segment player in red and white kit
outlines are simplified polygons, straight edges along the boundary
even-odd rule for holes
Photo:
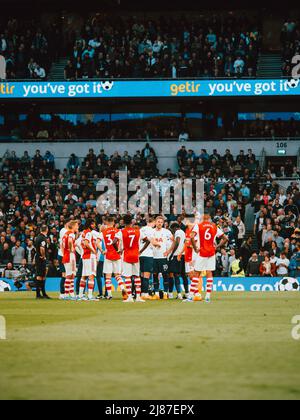
[[[79,229],[79,225],[78,221],[72,221],[67,224],[65,233],[62,239],[61,248],[62,253],[63,257],[62,261],[64,265],[66,274],[65,281],[65,294],[63,300],[75,300],[74,287],[74,282],[76,274],[76,250],[75,252],[76,245],[75,243],[76,239],[76,235]]]
[[[108,301],[112,299],[112,276],[114,275],[122,292],[123,298],[126,301],[128,297],[126,290],[124,282],[121,275],[122,271],[122,265],[121,256],[119,250],[120,241],[117,239],[116,241],[116,236],[119,234],[120,230],[115,227],[115,221],[113,217],[107,217],[105,220],[105,225],[101,232],[101,240],[103,240],[105,244],[105,251],[101,251],[105,256],[103,272],[105,276],[107,297]]]
[[[88,300],[92,301],[95,300],[93,297],[94,284],[97,273],[97,242],[93,234],[93,230],[96,230],[96,223],[91,220],[87,220],[86,224],[85,229],[82,233],[81,240],[81,246],[83,251],[82,258],[83,265],[82,276],[80,283],[79,298],[81,301],[84,297],[84,292],[86,287],[86,283],[88,280]]]
[[[122,273],[125,280],[128,299],[123,302],[130,303],[134,302],[132,295],[132,278],[134,278],[136,293],[136,302],[145,303],[145,302],[141,297],[141,288],[140,265],[140,229],[132,226],[132,217],[128,215],[124,217],[125,228],[116,236],[122,240],[123,254],[123,268]]]
[[[213,287],[213,274],[216,269],[216,254],[217,248],[223,246],[228,240],[222,231],[211,220],[211,215],[205,214],[201,223],[195,225],[192,232],[191,239],[193,247],[198,256],[195,265],[195,274],[191,286],[188,301],[202,300],[202,296],[199,292],[199,283],[201,275],[205,272],[207,280],[206,293],[206,298],[205,300],[208,304],[211,300],[211,295]],[[218,239],[222,239],[218,247],[216,241]],[[198,237],[199,247],[195,240],[196,235]]]

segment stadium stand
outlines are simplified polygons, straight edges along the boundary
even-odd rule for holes
[[[91,17],[86,21],[80,34],[76,36],[73,50],[65,70],[65,79],[98,78],[177,78],[191,77],[256,76],[257,58],[260,45],[260,33],[255,20],[251,21],[247,16],[217,15],[193,18],[183,16],[171,18],[162,17],[158,19],[131,17],[127,19],[122,18],[112,19],[97,14]]]
[[[120,140],[177,140],[184,141],[202,138],[220,139],[222,137],[249,138],[295,138],[300,137],[300,122],[292,118],[285,121],[280,118],[276,120],[263,120],[258,118],[254,120],[239,120],[231,123],[229,129],[223,123],[222,127],[215,125],[208,133],[202,131],[203,121],[199,119],[198,125],[194,126],[193,121],[183,115],[171,118],[164,117],[148,119],[130,120],[126,115],[119,121],[112,122],[103,120],[96,122],[91,120],[72,122],[71,117],[63,119],[60,115],[52,115],[46,120],[39,115],[29,113],[23,120],[15,124],[10,121],[1,128],[1,137],[17,141],[17,140],[40,141],[75,140],[83,140],[94,139],[115,141]]]
[[[61,33],[58,25],[54,22],[45,25],[38,21],[32,20],[28,21],[12,18],[5,21],[3,16],[0,22],[0,55],[4,57],[6,61],[6,79],[30,79],[45,80],[53,63],[60,53],[60,45]]]
[[[226,13],[215,15],[181,16],[153,18],[146,15],[142,17],[116,17],[97,13],[81,22],[81,28],[60,24],[54,19],[47,24],[33,21],[28,22],[12,19],[0,25],[0,55],[5,56],[7,68],[7,79],[46,79],[49,75],[53,63],[56,62],[58,66],[65,62],[64,72],[58,77],[68,80],[98,78],[158,78],[225,77],[255,77],[257,69],[257,61],[261,43],[261,23],[258,17],[251,17],[244,14],[230,14]],[[56,73],[54,68],[52,75]]]
[[[292,58],[296,55],[300,55],[300,34],[299,21],[291,19],[287,19],[284,24],[282,28],[281,36],[282,50],[282,55],[284,60],[283,71],[283,76],[290,76],[292,69]]]

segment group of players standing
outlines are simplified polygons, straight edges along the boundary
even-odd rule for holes
[[[209,215],[204,215],[202,220],[186,221],[185,232],[178,223],[174,222],[169,229],[164,228],[165,221],[164,217],[149,218],[147,226],[139,227],[135,225],[132,216],[128,215],[123,218],[125,227],[121,229],[117,228],[114,217],[106,217],[98,232],[96,224],[93,220],[87,220],[83,231],[79,233],[80,221],[70,220],[60,232],[60,251],[64,268],[64,279],[63,292],[60,297],[63,300],[80,300],[95,301],[94,295],[95,279],[99,276],[98,267],[100,259],[104,259],[103,274],[105,281],[106,299],[112,299],[112,277],[116,279],[125,303],[144,303],[148,300],[173,299],[174,285],[177,293],[176,298],[185,302],[202,301],[203,277],[206,277],[206,294],[205,301],[210,303],[213,286],[213,274],[216,269],[216,250],[226,244],[227,239],[223,232],[212,222]],[[75,293],[75,277],[79,277],[78,292]],[[43,280],[39,275],[41,270],[37,262],[37,278]],[[77,263],[76,252],[80,257],[80,264],[77,270]],[[160,280],[161,276],[163,280],[163,291],[160,290]],[[152,277],[154,286],[150,289],[150,281]],[[39,246],[44,244],[42,237]],[[102,291],[98,298],[102,298]],[[183,278],[183,287],[180,285]],[[46,235],[47,231],[40,234]]]

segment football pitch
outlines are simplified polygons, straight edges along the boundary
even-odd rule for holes
[[[144,304],[125,305],[118,299],[111,302],[83,302],[35,301],[32,294],[22,293],[0,294],[0,314],[7,320],[7,340],[0,341],[0,399],[157,399],[161,400],[186,399],[300,399],[300,341],[295,341],[291,336],[293,316],[300,315],[300,295],[296,293],[217,293],[211,306],[204,303],[185,304],[175,301],[148,302]]]

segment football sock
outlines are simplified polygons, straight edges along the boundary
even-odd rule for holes
[[[99,292],[99,296],[102,296],[103,294],[103,290],[102,279],[101,277],[97,277],[97,285]]]
[[[70,293],[71,282],[71,278],[70,277],[66,277],[65,282],[65,295],[69,295]]]
[[[154,274],[153,277],[153,281],[154,289],[155,293],[158,293],[159,291],[159,286],[160,286],[159,282],[159,278],[158,274]]]
[[[185,274],[181,277],[183,277],[183,282],[186,295],[187,294],[189,293],[189,283],[188,278],[186,274]]]
[[[75,297],[74,289],[74,285],[75,279],[74,277],[71,277],[70,282],[69,291],[69,295],[70,293],[71,297]]]
[[[139,296],[141,295],[141,279],[140,277],[136,277],[135,280],[136,295]]]
[[[66,281],[65,277],[61,277],[60,288],[60,292],[62,295],[65,294],[65,279]]]
[[[143,277],[141,277],[142,287],[142,294],[145,295],[148,293],[149,289],[149,280],[147,278]]]
[[[131,278],[127,278],[129,277],[125,278],[126,290],[129,297],[133,296],[132,295],[132,282]]]
[[[208,298],[212,297],[211,296],[212,291],[213,287],[213,278],[207,278],[206,296]]]
[[[190,289],[190,294],[194,295],[194,294],[198,293],[199,279],[200,278],[194,277],[192,280],[191,286]]]
[[[94,279],[89,279],[88,284],[88,297],[91,299],[93,297],[94,285]]]
[[[106,279],[106,288],[107,296],[110,296],[108,297],[112,296],[112,282],[110,278],[108,279]]]
[[[173,293],[174,287],[174,277],[170,277],[169,282],[169,293]]]
[[[175,285],[177,293],[180,294],[181,292],[180,278],[179,275],[175,275]]]
[[[164,293],[169,293],[169,279],[167,274],[163,274],[164,286]]]
[[[86,284],[85,280],[81,280],[80,282],[79,295],[81,297],[83,297],[86,285]]]
[[[40,297],[41,296],[40,281],[36,281],[36,297]]]
[[[126,288],[125,287],[123,280],[121,276],[117,276],[116,279],[120,288],[121,292],[122,291]]]

